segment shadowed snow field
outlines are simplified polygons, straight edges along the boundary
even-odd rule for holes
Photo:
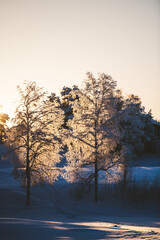
[[[118,239],[120,240],[125,239],[160,239],[160,212],[156,205],[150,208],[147,206],[138,207],[134,206],[126,206],[120,202],[118,204],[113,201],[107,202],[99,202],[96,204],[91,201],[73,201],[63,194],[60,199],[56,195],[56,191],[46,187],[42,188],[32,189],[31,196],[31,206],[29,207],[25,206],[26,196],[25,190],[21,188],[18,180],[14,180],[11,174],[12,169],[9,167],[0,166],[0,240],[55,240],[78,240],[93,239],[91,240]]]

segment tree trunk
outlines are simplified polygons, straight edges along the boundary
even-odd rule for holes
[[[95,202],[99,201],[98,200],[98,178],[97,165],[97,155],[96,153],[95,160]]]
[[[124,167],[123,180],[122,186],[122,190],[125,194],[127,183],[127,177],[128,171],[127,164],[125,164]]]
[[[97,145],[98,147],[97,140],[97,129],[98,121],[96,118],[95,123],[95,202],[99,201],[98,200],[98,170],[97,172],[98,168],[98,150]]]
[[[30,204],[30,173],[28,173],[27,176],[27,200],[26,205],[29,206]]]
[[[30,160],[29,157],[29,132],[27,135],[27,142],[28,144],[27,149],[26,164],[26,171],[27,185],[27,200],[26,205],[29,206],[30,204],[30,184],[31,182],[30,175],[29,160]]]
[[[4,143],[3,142],[3,139],[2,141],[3,137],[2,125],[0,123],[0,144]]]
[[[29,142],[30,138],[29,136],[30,130],[29,121],[28,106],[26,107],[27,119],[27,146],[26,151],[27,149],[26,162],[26,170],[27,186],[27,198],[26,205],[29,206],[30,204],[30,186],[31,182],[30,169],[29,163],[30,161],[29,150],[30,152]]]

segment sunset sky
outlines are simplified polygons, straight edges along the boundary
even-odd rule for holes
[[[0,0],[0,105],[3,105],[3,112],[8,113],[12,118],[16,104],[15,102],[18,98],[16,86],[26,80],[36,81],[38,86],[41,86],[50,93],[55,92],[59,95],[59,90],[64,86],[71,86],[75,84],[80,87],[84,79],[87,71],[92,71],[95,75],[99,72],[103,72],[109,74],[117,81],[118,87],[122,89],[123,93],[132,93],[140,96],[141,100],[147,111],[152,110],[153,115],[156,119],[160,119],[160,0]]]

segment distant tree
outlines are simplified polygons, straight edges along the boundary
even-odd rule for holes
[[[6,123],[9,119],[9,118],[8,114],[0,112],[0,144],[3,144],[5,140],[6,131],[6,127],[7,127]]]
[[[95,200],[97,203],[98,197],[98,173],[101,171],[105,171],[107,175],[112,167],[120,163],[121,156],[120,158],[119,137],[119,132],[116,114],[117,113],[115,101],[115,94],[116,82],[109,76],[103,73],[99,74],[97,80],[92,73],[87,73],[87,80],[86,78],[84,89],[72,92],[73,96],[77,95],[80,97],[74,101],[73,108],[73,119],[69,121],[69,129],[67,137],[68,147],[67,157],[68,161],[68,165],[67,169],[68,173],[68,177],[70,181],[75,181],[78,179],[85,180],[86,184],[94,180],[94,186]],[[92,171],[90,172],[83,171],[88,165]]]
[[[41,182],[47,181],[52,183],[57,177],[59,173],[59,169],[55,166],[59,161],[59,153],[61,145],[60,136],[60,127],[63,122],[63,112],[60,107],[60,104],[56,96],[54,95],[51,102],[46,99],[46,94],[43,89],[37,86],[35,82],[24,82],[24,89],[18,86],[18,90],[20,95],[20,103],[16,110],[15,117],[13,121],[13,126],[10,130],[8,134],[10,141],[11,149],[15,152],[18,157],[17,159],[14,159],[14,173],[21,177],[21,182],[23,186],[27,186],[27,205],[30,205],[30,188],[31,184],[35,184]]]
[[[78,99],[78,97],[75,93],[73,98],[73,92],[77,92],[78,88],[76,85],[72,85],[74,86],[72,88],[64,86],[61,91],[60,94],[60,98],[58,98],[58,100],[60,104],[60,106],[64,113],[64,117],[62,126],[61,126],[63,130],[69,129],[68,122],[68,121],[73,119],[73,104],[76,99]],[[68,150],[67,146],[64,141],[63,144],[63,148],[60,153],[62,157],[61,160],[61,162],[57,165],[63,167],[66,163],[66,159],[65,155]],[[49,95],[49,99],[52,103],[52,97],[53,99],[54,95],[52,92],[50,96]],[[63,139],[62,140],[63,142]]]
[[[61,91],[61,107],[64,112],[65,115],[63,127],[66,129],[68,129],[68,124],[67,126],[68,120],[73,119],[73,107],[72,107],[74,103],[75,100],[78,99],[78,95],[76,94],[74,94],[72,93],[78,90],[79,90],[77,86],[75,85],[71,88],[67,87],[63,87],[63,89]]]
[[[67,123],[69,119],[73,119],[73,112],[72,105],[73,99],[71,93],[72,89],[68,87],[63,87],[63,89],[61,91],[61,107],[63,110],[65,115],[64,122],[62,126],[63,128],[68,129]]]
[[[153,134],[153,131],[152,118],[150,113],[146,113],[144,108],[139,97],[132,94],[124,98],[121,97],[119,102],[121,102],[121,111],[123,110],[119,124],[119,126],[121,130],[121,144],[125,150],[124,153],[123,160],[123,166],[124,176],[123,174],[124,185],[126,185],[127,178],[128,168],[130,165],[131,161],[135,160],[139,156],[145,151],[145,147],[149,141],[150,141]]]

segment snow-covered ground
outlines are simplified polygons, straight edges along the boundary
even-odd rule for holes
[[[135,180],[140,183],[142,183],[145,181],[149,183],[153,183],[155,181],[160,181],[160,158],[155,156],[144,156],[134,163],[134,165],[131,169],[131,178]]]
[[[76,201],[70,198],[66,190],[67,185],[59,185],[52,187],[46,185],[42,188],[36,188],[32,189],[31,198],[31,206],[29,207],[25,206],[26,196],[25,191],[20,186],[19,181],[14,179],[11,174],[12,170],[11,166],[3,164],[0,164],[0,240],[21,240],[19,239],[28,240],[49,240],[61,240],[80,240],[90,239],[94,240],[115,239],[160,239],[160,209],[152,204],[149,206],[129,206],[120,201],[118,202],[113,199],[96,203],[90,200],[86,201],[87,200]],[[60,190],[60,194],[56,192]]]
[[[143,182],[145,181],[151,183],[152,183],[157,180],[159,179],[160,181],[160,167],[153,167],[147,166],[149,167],[136,167],[132,168],[132,170],[131,175],[133,179],[136,179],[136,181],[144,183]]]

